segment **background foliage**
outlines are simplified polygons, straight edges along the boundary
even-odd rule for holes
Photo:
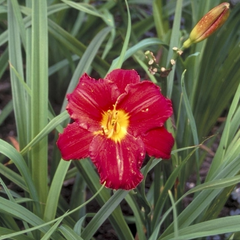
[[[3,130],[12,111],[14,111],[17,140],[17,144],[0,138],[0,171],[1,175],[0,218],[0,239],[91,239],[105,220],[109,219],[118,239],[160,240],[175,239],[198,239],[216,234],[231,233],[228,239],[238,239],[240,230],[240,216],[232,216],[219,218],[219,214],[234,188],[240,180],[240,132],[239,128],[240,110],[239,104],[240,92],[240,56],[239,3],[233,2],[230,17],[221,29],[208,39],[189,48],[180,56],[167,78],[149,74],[144,52],[148,50],[153,51],[159,62],[159,67],[167,67],[174,56],[173,47],[180,47],[198,20],[209,10],[223,1],[174,0],[128,0],[91,1],[49,0],[0,0],[0,83],[10,74],[12,98],[1,110],[0,123]],[[168,130],[172,132],[176,140],[171,161],[152,159],[142,168],[145,178],[138,188],[129,192],[120,190],[114,192],[99,185],[99,178],[89,159],[71,162],[63,161],[55,144],[58,134],[69,121],[66,111],[66,94],[74,89],[80,76],[85,72],[96,78],[103,77],[113,68],[137,69],[143,79],[150,79],[161,86],[165,95],[172,99],[174,107],[174,116],[167,124]],[[206,150],[220,135],[221,138],[206,178],[200,179],[199,170],[206,156]],[[61,193],[63,183],[74,178],[74,183],[68,202]],[[101,209],[97,212],[91,213],[86,211],[86,205],[95,198]],[[185,193],[187,179],[195,173],[197,177],[196,186]],[[124,199],[132,212],[132,216],[125,216],[119,205]],[[193,196],[190,204],[183,208],[183,199],[191,194]],[[11,182],[21,190],[16,191],[8,187]],[[136,232],[132,233],[129,224],[135,224]],[[222,123],[217,122],[220,116],[226,120]],[[90,200],[86,193],[90,191],[93,196]],[[217,125],[217,131],[211,131]],[[154,178],[149,184],[149,177]]]

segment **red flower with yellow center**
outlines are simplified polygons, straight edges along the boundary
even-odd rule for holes
[[[127,190],[135,188],[141,181],[144,178],[140,171],[146,152],[150,156],[167,159],[170,158],[171,149],[174,142],[172,135],[164,128],[164,123],[172,114],[172,105],[170,100],[165,98],[160,92],[160,88],[151,82],[145,80],[140,82],[140,78],[136,71],[132,70],[115,69],[103,79],[96,80],[85,74],[81,77],[77,86],[73,92],[67,95],[68,101],[67,109],[74,122],[68,125],[60,135],[57,144],[61,152],[63,159],[68,160],[90,157],[98,170],[102,183],[106,182],[106,187],[117,189],[121,188]]]

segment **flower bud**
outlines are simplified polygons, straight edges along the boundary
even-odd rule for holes
[[[224,2],[211,10],[206,14],[200,20],[196,25],[191,32],[189,37],[183,44],[183,48],[188,48],[191,44],[199,42],[207,38],[223,25],[229,16],[230,10],[229,11],[230,4],[226,2]]]

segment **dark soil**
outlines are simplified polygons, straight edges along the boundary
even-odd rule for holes
[[[10,79],[5,76],[4,75],[2,79],[0,79],[0,116],[1,116],[2,111],[6,105],[10,102],[12,98],[11,93],[11,88],[9,80]],[[13,111],[2,123],[0,121],[0,139],[7,140],[9,136],[17,136],[16,131],[14,117]]]

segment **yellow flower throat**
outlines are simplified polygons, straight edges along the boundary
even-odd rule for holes
[[[116,110],[116,106],[114,104],[113,109],[114,110],[109,110],[105,112],[103,112],[102,117],[101,123],[102,129],[102,134],[116,142],[120,142],[125,136],[127,134],[127,130],[129,123],[129,117],[127,113],[126,113],[122,110]]]

